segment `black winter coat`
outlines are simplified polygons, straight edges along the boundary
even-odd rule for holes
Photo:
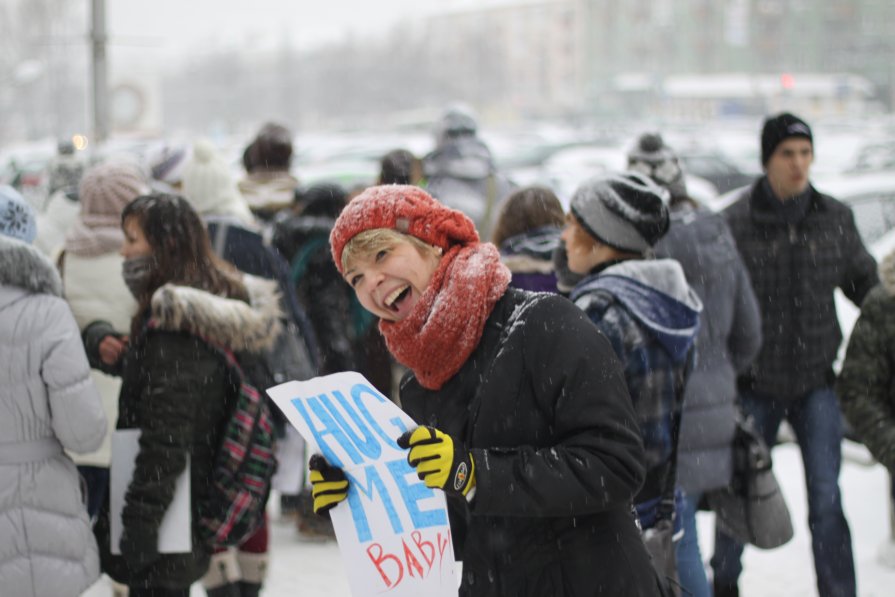
[[[836,356],[842,337],[834,305],[834,291],[838,286],[856,306],[878,282],[876,263],[861,241],[851,209],[838,201],[811,188],[810,204],[804,218],[796,224],[785,224],[771,202],[778,200],[767,192],[762,178],[742,194],[740,198],[724,212],[744,263],[749,273],[761,313],[763,345],[757,358],[741,381],[741,386],[759,393],[786,399],[795,399],[810,391],[833,383],[832,364]]]
[[[425,390],[409,372],[401,385],[402,406],[418,423],[434,426],[463,441],[476,461],[476,487],[473,502],[451,498],[452,530],[462,544],[455,547],[463,562],[462,596],[567,597],[589,595],[623,596],[658,595],[657,581],[631,512],[631,503],[644,478],[643,449],[621,366],[608,342],[576,307],[562,297],[510,289],[497,303],[486,324],[479,345],[458,373],[437,391]]]
[[[187,588],[206,573],[211,553],[200,535],[198,523],[211,486],[213,466],[226,419],[238,390],[238,380],[231,374],[221,353],[211,343],[242,353],[244,362],[266,347],[280,330],[274,282],[245,278],[251,294],[258,302],[251,305],[190,288],[165,285],[154,294],[151,317],[154,324],[134,338],[118,370],[122,377],[117,429],[141,429],[134,475],[126,493],[122,518],[124,531],[120,543],[122,556],[111,555],[108,498],[102,509],[94,530],[100,549],[102,570],[121,583],[140,587]],[[173,497],[176,480],[185,467],[188,455],[190,460],[192,553],[160,554],[156,551],[158,527]],[[96,322],[85,330],[89,352],[96,359],[96,343],[113,330],[103,322]]]

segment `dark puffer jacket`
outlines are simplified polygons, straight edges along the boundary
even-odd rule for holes
[[[852,331],[845,360],[836,387],[843,411],[857,434],[878,461],[888,468],[891,474],[895,475],[895,254],[890,254],[880,265],[881,284],[869,293],[862,306],[861,314]]]
[[[832,366],[842,338],[834,304],[834,291],[838,286],[854,304],[860,305],[865,296],[878,281],[875,262],[862,243],[850,208],[810,187],[810,202],[805,217],[796,224],[787,224],[771,202],[778,200],[770,194],[762,177],[724,213],[750,277],[761,312],[763,345],[757,358],[741,381],[743,387],[758,393],[785,399],[795,399],[814,389],[832,384],[833,379]]]
[[[477,348],[458,373],[436,392],[422,388],[412,373],[406,374],[401,387],[402,406],[418,423],[434,426],[464,441],[476,463],[476,493],[470,505],[464,499],[451,499],[452,533],[460,539],[455,552],[464,562],[460,594],[464,596],[565,597],[601,595],[634,597],[659,595],[657,582],[631,512],[631,501],[643,479],[643,450],[621,368],[609,344],[578,309],[562,297],[509,289],[494,307]]]
[[[198,525],[210,486],[212,469],[226,415],[238,390],[222,356],[211,344],[249,355],[267,347],[280,330],[275,283],[246,277],[253,305],[185,287],[165,285],[154,294],[148,328],[132,343],[121,365],[122,385],[117,428],[142,430],[134,475],[126,493],[122,516],[124,530],[120,543],[123,556],[112,556],[110,546],[109,504],[107,499],[94,530],[100,547],[102,570],[127,586],[185,588],[205,574],[211,553],[200,537]],[[173,497],[175,481],[184,469],[188,456],[190,461],[192,536],[192,553],[160,554],[156,551],[158,527]],[[89,344],[105,335],[101,321],[87,329]]]

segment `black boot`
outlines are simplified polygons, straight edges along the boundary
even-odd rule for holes
[[[206,593],[208,597],[241,597],[240,588],[237,583],[228,583],[211,589],[206,589]]]
[[[262,584],[252,583],[241,581],[238,583],[239,587],[239,597],[259,597]]]

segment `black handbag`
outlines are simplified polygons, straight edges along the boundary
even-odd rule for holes
[[[727,487],[705,493],[705,498],[710,508],[716,513],[718,526],[721,531],[743,543],[748,543],[762,549],[771,549],[784,545],[793,537],[792,521],[785,499],[773,471],[770,451],[751,419],[738,416],[733,443],[733,474],[731,482]]]

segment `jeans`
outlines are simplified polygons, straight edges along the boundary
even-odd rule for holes
[[[682,538],[676,545],[676,556],[679,581],[684,590],[692,597],[711,597],[711,591],[709,587],[698,541],[696,518],[697,507],[701,497],[700,493],[686,494],[677,512],[682,524],[684,533]]]
[[[841,461],[842,422],[836,396],[831,388],[824,387],[814,390],[795,400],[778,399],[770,396],[746,393],[741,396],[744,412],[753,417],[757,428],[769,446],[773,445],[779,426],[785,416],[795,432],[804,465],[809,514],[808,521],[811,534],[818,593],[822,597],[853,597],[856,593],[855,573],[850,531],[843,512],[838,480]],[[716,529],[715,551],[711,561],[716,585],[735,584],[742,569],[740,560],[744,546]]]
[[[87,489],[87,510],[91,521],[95,520],[105,499],[109,483],[109,468],[85,465],[77,466],[79,474],[84,478]]]

